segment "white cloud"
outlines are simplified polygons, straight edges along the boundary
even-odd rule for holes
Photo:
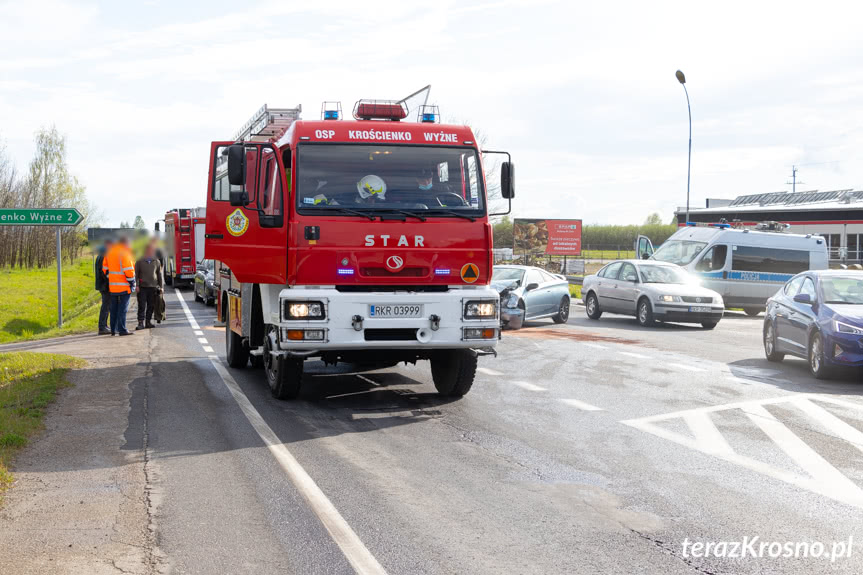
[[[340,99],[347,111],[359,97],[399,97],[428,83],[445,116],[467,119],[487,134],[495,148],[511,150],[519,170],[515,215],[542,216],[552,213],[599,222],[638,222],[655,210],[668,220],[674,208],[685,203],[687,122],[684,93],[673,76],[677,67],[686,71],[693,112],[692,205],[702,205],[704,198],[782,189],[791,164],[800,164],[805,188],[863,188],[863,114],[858,103],[863,91],[863,75],[857,62],[863,42],[857,30],[862,8],[850,3],[728,2],[717,6],[690,3],[454,2],[416,4],[403,2],[246,2],[232,11],[217,11],[214,3],[99,3],[50,1],[0,3],[0,36],[8,48],[0,52],[0,132],[19,167],[24,169],[32,151],[32,134],[41,126],[55,124],[68,136],[72,168],[113,224],[140,214],[150,223],[167,208],[204,203],[208,141],[230,136],[263,102],[276,106],[303,104],[306,118],[316,118],[321,100]]]

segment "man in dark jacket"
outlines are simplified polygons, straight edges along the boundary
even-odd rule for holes
[[[98,335],[110,335],[111,332],[108,326],[108,319],[111,300],[107,276],[103,271],[103,260],[106,253],[112,242],[106,240],[105,243],[98,251],[94,266],[95,284],[95,289],[101,293],[101,304],[98,322]]]
[[[138,308],[137,314],[138,324],[136,330],[146,329],[155,327],[152,322],[153,316],[157,311],[157,303],[163,288],[163,280],[161,263],[156,256],[155,244],[151,243],[147,246],[144,258],[136,260],[135,271],[138,284],[138,292],[137,296]]]

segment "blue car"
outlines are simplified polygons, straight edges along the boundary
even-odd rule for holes
[[[819,380],[827,377],[838,368],[863,368],[863,272],[840,270],[805,271],[793,277],[768,301],[763,330],[765,357],[770,361],[780,361],[788,354],[807,359],[811,373]]]

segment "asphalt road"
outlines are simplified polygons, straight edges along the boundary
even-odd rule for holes
[[[262,370],[224,367],[224,329],[213,327],[215,310],[192,301],[191,292],[168,292],[169,320],[154,331],[121,342],[138,353],[122,449],[142,452],[144,492],[150,536],[141,536],[148,563],[135,572],[212,573],[780,573],[863,573],[863,396],[859,373],[829,382],[814,382],[801,359],[772,365],[764,360],[760,341],[761,319],[729,314],[714,331],[678,325],[642,329],[630,318],[606,315],[598,322],[587,320],[579,306],[566,326],[543,321],[504,335],[497,358],[482,358],[474,389],[462,400],[443,400],[435,394],[427,364],[361,372],[309,363],[300,400],[285,403],[271,398]],[[816,554],[824,544],[825,557],[802,557],[805,545]],[[714,548],[711,557],[700,556],[706,543]],[[770,557],[777,550],[802,556]]]
[[[157,544],[166,564],[179,573],[249,572],[342,573],[380,568],[390,573],[809,573],[824,571],[859,573],[863,568],[863,533],[858,533],[863,510],[863,399],[857,373],[836,381],[815,383],[800,360],[768,365],[760,347],[761,319],[729,314],[714,331],[670,324],[646,331],[629,318],[609,316],[592,323],[576,307],[568,325],[537,322],[503,337],[498,358],[484,358],[472,392],[460,401],[441,400],[435,394],[427,364],[360,373],[309,364],[300,400],[286,403],[271,398],[261,369],[224,369],[224,331],[213,326],[214,310],[191,301],[191,292],[181,292],[198,327],[197,334],[170,293],[171,320],[154,332],[151,347],[152,376],[133,391],[129,435],[144,434],[159,494],[156,521]],[[770,558],[768,547],[761,558],[697,558],[684,542],[743,542],[754,537],[766,543],[824,543],[828,550],[852,537],[851,555],[838,558]],[[372,564],[358,564],[342,532],[324,527],[328,517],[262,438],[260,422],[271,431],[358,541]]]

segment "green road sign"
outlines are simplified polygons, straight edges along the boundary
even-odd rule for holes
[[[36,209],[0,209],[0,226],[9,225],[40,226],[74,226],[81,222],[83,217],[77,209],[71,208]]]

